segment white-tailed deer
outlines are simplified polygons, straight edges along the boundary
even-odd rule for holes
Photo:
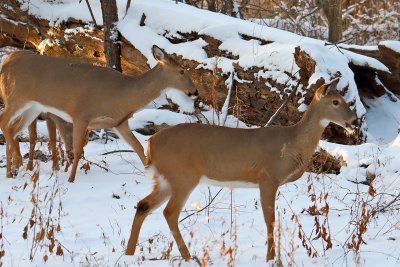
[[[350,109],[336,89],[338,79],[331,83],[322,85],[316,92],[314,97],[303,117],[298,123],[292,126],[275,126],[253,129],[242,129],[200,124],[182,124],[170,127],[160,131],[151,137],[148,142],[148,160],[147,165],[148,173],[154,181],[153,191],[138,203],[126,251],[127,256],[134,254],[141,226],[144,220],[150,212],[167,200],[169,201],[163,213],[181,254],[184,259],[189,260],[190,254],[178,228],[178,219],[182,208],[191,191],[200,183],[232,187],[256,187],[260,189],[260,198],[268,233],[268,246],[267,261],[275,257],[273,231],[275,216],[275,199],[277,190],[279,186],[296,180],[302,176],[326,126],[331,122],[347,128],[358,125],[356,114]]]
[[[83,150],[84,137],[88,127],[95,129],[111,128],[123,139],[132,146],[143,163],[147,162],[143,147],[129,129],[128,120],[136,111],[142,108],[152,100],[158,97],[164,88],[175,88],[184,92],[189,96],[197,96],[198,92],[185,70],[181,67],[160,48],[153,46],[153,55],[158,61],[157,66],[145,73],[135,77],[122,74],[112,69],[76,62],[65,59],[39,55],[28,51],[19,51],[11,53],[3,64],[0,79],[1,96],[6,107],[0,117],[0,125],[5,137],[8,151],[12,151],[12,156],[7,154],[7,162],[12,164],[12,169],[17,169],[22,163],[15,138],[18,132],[26,128],[41,113],[51,113],[73,124],[73,138],[74,160],[68,182],[74,181],[78,163]]]
[[[73,128],[71,123],[66,122],[60,118],[52,114],[48,113],[44,113],[39,116],[46,121],[49,136],[48,147],[52,154],[52,170],[59,170],[58,155],[56,144],[56,125],[58,126],[62,139],[64,140],[67,154],[70,156],[72,152],[72,134]],[[33,169],[33,164],[34,152],[37,140],[37,121],[36,119],[28,126],[29,132],[29,144],[30,142],[28,161],[26,169],[32,171]],[[17,174],[17,169],[11,170],[11,164],[7,162],[6,171],[6,175],[9,179]],[[17,153],[19,158],[22,158],[19,147],[19,141],[17,136],[16,139],[16,143],[18,147],[17,151],[14,153]],[[7,155],[12,155],[13,152],[7,150],[10,148],[8,145],[6,151]]]

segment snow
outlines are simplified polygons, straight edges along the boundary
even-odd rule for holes
[[[380,144],[382,143],[386,144],[392,141],[397,137],[400,123],[400,101],[394,102],[386,95],[380,96],[382,97],[372,99],[364,98],[365,103],[371,108],[367,109],[366,117],[366,121],[368,126],[368,141],[371,142]]]
[[[160,260],[161,256],[168,248],[173,239],[162,214],[162,207],[150,214],[143,225],[139,238],[139,248],[135,256],[122,256],[129,234],[136,203],[151,191],[151,181],[144,176],[143,167],[135,153],[118,153],[101,156],[105,152],[131,148],[121,139],[105,143],[101,140],[91,141],[85,148],[85,158],[107,168],[108,172],[92,164],[87,174],[82,170],[78,170],[76,183],[72,184],[67,183],[68,173],[60,172],[51,174],[51,162],[38,162],[40,171],[39,185],[35,189],[43,219],[60,225],[62,231],[54,233],[56,238],[64,247],[64,256],[49,254],[46,245],[37,249],[33,262],[28,259],[32,244],[33,228],[28,231],[28,240],[21,239],[23,229],[29,220],[33,206],[30,200],[33,183],[28,177],[33,173],[22,170],[16,179],[5,179],[5,168],[0,168],[0,200],[5,214],[2,221],[6,255],[2,260],[6,266],[45,266],[96,265],[107,266],[116,264],[127,265],[163,266],[168,265],[168,260]],[[342,155],[347,164],[338,175],[320,175],[305,173],[301,179],[281,187],[276,201],[277,213],[281,226],[281,252],[284,265],[290,263],[291,241],[294,246],[293,256],[296,262],[306,266],[332,264],[339,261],[355,262],[353,253],[343,254],[343,245],[353,228],[349,222],[357,211],[353,206],[357,203],[352,191],[369,201],[370,207],[380,207],[389,202],[400,189],[397,172],[400,161],[395,158],[400,148],[400,136],[390,144],[382,146],[367,144],[356,146],[344,146],[321,141],[320,146],[333,154]],[[266,240],[267,235],[258,195],[258,189],[246,189],[232,190],[233,224],[230,223],[231,190],[223,189],[211,206],[209,214],[202,212],[189,218],[179,225],[186,242],[191,243],[190,252],[201,259],[205,249],[216,266],[226,265],[230,255],[221,256],[224,241],[226,251],[230,246],[234,252],[234,266],[265,266]],[[399,234],[388,222],[388,218],[394,224],[398,222],[398,212],[392,211],[380,215],[369,225],[360,254],[363,267],[383,263],[387,266],[395,266],[399,263],[398,244]],[[333,247],[324,254],[321,241],[312,241],[320,256],[315,259],[309,258],[297,236],[298,224],[290,219],[295,214],[306,234],[311,236],[314,226],[314,217],[303,211],[313,204],[308,195],[309,178],[317,195],[322,192],[330,192],[327,201],[330,206],[329,218]],[[198,186],[190,196],[182,213],[181,218],[207,205],[208,191],[207,186]],[[368,198],[368,186],[352,182],[365,180],[366,171],[375,173],[377,177],[374,186],[379,197],[374,199]],[[175,112],[176,117],[164,115],[165,110],[145,109],[136,115],[154,119],[148,114],[157,114],[176,123],[189,116]],[[144,146],[148,137],[135,133]],[[178,256],[179,252],[173,243],[171,256]],[[218,192],[220,188],[210,187],[212,197]],[[28,144],[21,142],[23,153],[27,152]],[[182,262],[183,266],[196,266],[195,262]],[[45,142],[37,147],[47,152]],[[4,157],[5,147],[0,145],[0,154]],[[43,260],[43,255],[50,255],[47,264]],[[53,204],[53,213],[49,215],[48,208]],[[54,196],[52,204],[48,197],[52,192]],[[378,164],[386,164],[385,168],[378,168]],[[62,209],[58,215],[61,200]],[[367,168],[360,166],[369,163]],[[59,191],[54,194],[55,188]]]
[[[398,266],[400,262],[399,245],[400,235],[398,229],[400,223],[399,208],[396,197],[400,192],[399,168],[400,136],[397,131],[400,117],[400,101],[394,102],[387,95],[374,99],[362,99],[370,107],[364,110],[349,64],[366,65],[385,71],[385,67],[378,61],[349,52],[342,53],[336,46],[325,46],[324,42],[191,7],[174,1],[158,0],[135,0],[124,18],[126,1],[118,1],[120,21],[117,27],[125,37],[148,58],[148,64],[153,67],[156,63],[150,51],[154,43],[169,53],[174,53],[201,63],[198,67],[213,70],[216,64],[226,74],[232,75],[233,64],[238,64],[245,69],[255,66],[263,68],[254,78],[271,78],[294,87],[295,81],[288,81],[288,74],[297,75],[298,68],[293,57],[294,48],[298,46],[316,60],[315,74],[309,78],[309,85],[322,78],[327,82],[340,71],[341,77],[337,90],[348,88],[345,95],[346,102],[354,102],[358,117],[365,115],[369,143],[355,146],[342,145],[321,141],[319,147],[347,162],[338,175],[305,173],[299,180],[280,187],[276,202],[276,216],[281,238],[279,247],[284,267],[292,263],[301,266],[361,265],[366,266]],[[195,262],[181,262],[178,250],[163,216],[162,206],[147,217],[140,234],[137,254],[132,257],[123,255],[137,202],[151,192],[152,182],[145,177],[143,167],[136,153],[119,152],[106,155],[103,153],[132,148],[124,141],[117,139],[106,143],[102,140],[90,141],[85,148],[85,157],[80,164],[92,162],[88,173],[79,168],[75,184],[67,183],[68,173],[51,171],[51,161],[45,163],[37,161],[40,178],[37,185],[30,178],[34,173],[21,169],[16,179],[5,179],[5,146],[0,144],[0,204],[3,211],[0,216],[0,251],[4,243],[5,256],[1,260],[5,266],[162,266],[170,265],[197,266]],[[193,215],[179,225],[190,252],[201,259],[208,254],[214,266],[226,266],[230,259],[227,250],[231,249],[235,266],[265,266],[267,233],[257,189],[223,189],[208,210]],[[166,94],[153,101],[129,120],[131,130],[143,128],[150,123],[173,125],[186,122],[198,122],[194,115],[185,114],[193,111],[193,103],[175,91],[167,90]],[[32,0],[24,3],[29,12],[48,19],[55,25],[71,17],[85,21],[92,21],[84,1],[67,0],[50,2]],[[55,232],[56,245],[63,244],[64,256],[48,253],[48,238],[38,247],[33,258],[29,260],[36,224],[28,230],[28,240],[22,238],[23,229],[28,224],[34,207],[39,208],[43,224],[60,224],[61,232]],[[172,45],[163,35],[174,36],[193,31],[221,40],[220,48],[238,57],[238,59],[208,57],[203,48],[207,43],[202,39]],[[392,202],[387,211],[378,212],[368,225],[359,254],[355,255],[347,246],[362,215],[361,206],[378,211]],[[210,196],[216,195],[220,188],[200,186],[190,195],[180,218],[197,211],[208,204]],[[308,189],[311,184],[316,196],[328,194],[326,201],[330,207],[328,216],[311,216],[307,210],[315,204]],[[322,222],[327,218],[333,249],[325,250],[321,239],[315,239],[315,218]],[[298,236],[300,225],[318,254],[317,258],[309,258]],[[210,107],[203,106],[202,114],[212,123],[219,124],[225,120],[226,113],[218,114]],[[227,115],[225,126],[245,128],[249,126],[231,115]],[[167,103],[166,96],[179,104],[179,113],[159,108]],[[101,24],[100,2],[90,0],[97,22]],[[263,46],[258,40],[243,40],[241,34],[253,35],[272,42]],[[372,175],[376,177],[373,183],[375,198],[369,193],[370,187],[361,183]],[[48,136],[45,122],[38,122],[39,137]],[[133,132],[144,147],[149,137]],[[39,142],[36,147],[48,155],[46,142]],[[397,42],[382,42],[387,47],[398,49]],[[28,151],[28,143],[20,143],[23,155]],[[145,26],[139,26],[142,13],[146,14]],[[299,111],[304,112],[308,106],[299,101]],[[317,200],[319,209],[325,204],[324,200]],[[88,29],[70,29],[84,34]],[[307,88],[299,88],[298,93],[304,94]],[[161,259],[168,252],[172,258]],[[31,201],[34,194],[38,207]],[[373,51],[377,47],[362,47]],[[42,258],[49,255],[47,262]],[[172,241],[172,250],[168,250]]]
[[[338,47],[348,49],[354,49],[368,51],[378,51],[379,49],[377,45],[373,46],[373,45],[368,46],[364,46],[352,44],[345,44],[341,43],[343,44],[338,44]]]
[[[303,37],[296,34],[211,12],[173,1],[165,0],[138,0],[133,2],[126,16],[124,15],[126,1],[118,1],[118,7],[120,20],[117,26],[122,35],[130,41],[148,60],[149,66],[153,67],[157,62],[152,56],[151,46],[155,44],[162,48],[168,53],[174,53],[190,60],[195,60],[201,64],[197,67],[214,70],[216,63],[224,74],[229,75],[234,69],[234,64],[238,64],[245,69],[256,66],[262,68],[264,73],[257,73],[258,77],[273,77],[279,83],[287,81],[287,87],[295,87],[295,81],[288,79],[287,72],[297,77],[298,68],[294,61],[294,48],[299,46],[314,58],[317,64],[317,71],[310,77],[309,84],[311,85],[321,78],[327,82],[335,75],[340,72],[343,80],[337,89],[341,90],[348,85],[345,97],[346,101],[354,104],[353,108],[357,111],[357,116],[361,117],[365,114],[365,110],[358,96],[353,74],[348,65],[349,62],[359,65],[368,65],[378,70],[389,71],[384,65],[376,60],[350,52],[343,52],[334,46],[326,46],[324,41]],[[40,17],[46,18],[57,24],[71,17],[85,21],[92,21],[84,1],[76,9],[77,3],[71,0],[65,1],[61,4],[57,2],[51,3],[43,3],[39,0],[35,0],[23,4],[30,12]],[[207,43],[201,37],[195,40],[175,44],[170,42],[167,37],[178,37],[182,34],[196,32],[200,35],[207,35],[222,42],[219,49],[229,52],[239,59],[208,57],[203,48]],[[100,2],[96,1],[90,1],[96,20],[101,24]],[[244,40],[241,35],[254,36],[272,43],[263,44],[256,39]],[[140,22],[144,13],[145,17],[144,26],[140,26]],[[372,47],[363,47],[367,49],[376,49]],[[282,92],[277,93],[283,98]]]
[[[176,104],[180,105],[179,106],[179,110],[182,112],[189,113],[193,113],[194,111],[194,99],[192,99],[188,98],[186,94],[182,91],[171,88],[165,90],[166,97]]]
[[[297,77],[298,68],[294,60],[294,48],[299,46],[314,58],[317,64],[316,71],[309,81],[310,86],[322,77],[327,83],[338,71],[343,77],[337,89],[341,90],[348,85],[348,89],[345,96],[346,102],[355,102],[354,107],[359,118],[365,114],[365,110],[358,96],[353,74],[348,65],[349,62],[355,62],[359,64],[368,64],[380,70],[389,71],[380,61],[363,56],[359,56],[350,52],[345,55],[334,46],[328,46],[322,41],[304,37],[291,33],[203,10],[179,3],[175,5],[173,1],[158,0],[150,1],[139,0],[134,2],[126,17],[119,22],[118,26],[121,33],[127,39],[148,58],[149,65],[153,66],[156,62],[151,56],[151,45],[156,44],[162,48],[168,53],[175,53],[189,59],[193,59],[200,63],[199,68],[213,70],[216,64],[221,71],[228,75],[233,71],[233,65],[238,64],[245,69],[256,66],[263,69],[256,77],[272,78],[278,82],[292,87],[296,86],[296,81],[289,79],[288,72]],[[171,36],[178,36],[182,33],[192,33],[197,31],[199,35],[208,35],[222,42],[219,49],[229,52],[239,59],[207,57],[203,48],[207,43],[201,38],[197,40],[174,44],[162,35]],[[257,39],[246,40],[241,37],[243,35],[254,36],[272,42],[263,46]],[[146,15],[145,25],[140,27],[139,23],[143,13]],[[279,90],[275,91],[283,98]]]
[[[376,59],[359,54],[346,50],[341,50],[349,60],[349,61],[355,65],[360,66],[364,66],[372,68],[376,70],[386,72],[390,72],[388,68],[386,66]]]
[[[384,46],[398,53],[400,53],[400,41],[382,41],[378,44]]]

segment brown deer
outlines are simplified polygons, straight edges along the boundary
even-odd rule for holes
[[[134,254],[141,226],[144,220],[150,212],[167,200],[167,205],[163,212],[166,220],[183,258],[187,260],[191,257],[178,228],[178,219],[182,208],[189,195],[196,186],[201,183],[231,187],[256,187],[260,189],[260,198],[268,233],[268,244],[267,261],[275,257],[273,230],[275,218],[275,199],[277,190],[279,186],[296,180],[302,176],[326,126],[331,122],[347,128],[359,125],[356,117],[336,89],[338,79],[330,83],[322,85],[316,92],[312,101],[301,120],[293,126],[275,126],[253,129],[242,129],[200,124],[182,124],[170,127],[160,131],[151,137],[148,142],[147,163],[148,174],[154,181],[153,191],[138,203],[126,251],[127,256]]]
[[[11,53],[3,64],[0,79],[1,96],[6,107],[0,117],[0,126],[6,139],[7,151],[7,164],[12,164],[12,169],[18,169],[22,162],[17,143],[16,136],[18,132],[26,128],[41,113],[51,113],[73,124],[73,140],[74,160],[68,182],[74,181],[78,163],[83,150],[84,138],[88,127],[95,129],[112,128],[118,136],[130,144],[136,152],[143,163],[147,162],[143,147],[129,129],[128,120],[134,113],[159,96],[165,88],[175,88],[184,92],[190,97],[197,96],[198,92],[185,70],[181,67],[159,47],[153,45],[152,52],[158,63],[154,68],[143,74],[135,77],[123,74],[111,69],[72,61],[65,59],[39,55],[28,51],[19,51]]]

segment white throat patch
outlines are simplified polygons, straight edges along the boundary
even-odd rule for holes
[[[320,122],[321,126],[325,128],[326,127],[329,125],[330,121],[326,119],[322,119]]]

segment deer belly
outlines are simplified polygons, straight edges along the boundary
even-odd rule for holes
[[[89,126],[89,127],[97,130],[105,128],[112,128],[114,127],[118,124],[118,120],[115,120],[117,119],[106,116],[99,116],[90,121]]]
[[[206,176],[202,176],[199,183],[201,184],[205,184],[213,186],[225,187],[234,188],[257,188],[259,187],[257,183],[249,182],[251,181],[235,180],[219,180],[210,178]]]

